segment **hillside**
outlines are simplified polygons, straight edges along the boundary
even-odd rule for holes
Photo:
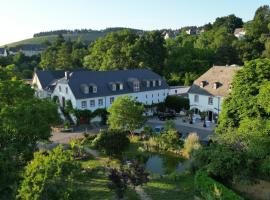
[[[87,44],[99,38],[104,36],[109,33],[125,29],[126,28],[106,28],[108,29],[100,30],[92,30],[82,31],[78,30],[70,31],[64,31],[69,33],[61,34],[63,35],[65,39],[69,39],[73,41],[77,39],[77,38],[81,38],[82,41]],[[47,41],[51,42],[56,38],[58,34],[57,33],[63,31],[61,30],[57,31],[55,31],[43,32],[34,34],[34,37],[32,38],[27,39],[11,43],[2,46],[14,47],[20,45],[24,45],[29,44],[34,45],[38,45],[42,44]],[[133,29],[131,29],[132,31],[137,32],[141,32],[141,30]]]

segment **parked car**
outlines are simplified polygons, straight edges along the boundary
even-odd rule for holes
[[[158,119],[162,121],[173,119],[175,119],[176,116],[175,113],[169,112],[165,112],[167,113],[159,113],[158,115]]]
[[[160,132],[164,131],[164,127],[160,125],[154,127],[154,132],[157,133],[162,133]]]
[[[210,145],[212,142],[212,140],[200,140],[200,144],[205,147],[207,146],[211,146]]]

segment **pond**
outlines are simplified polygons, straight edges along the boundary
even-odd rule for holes
[[[190,161],[188,160],[184,160],[181,158],[174,156],[163,154],[152,154],[154,155],[150,155],[147,161],[145,162],[145,166],[148,171],[155,174],[161,174],[159,175],[169,174],[175,172],[182,173],[186,171],[188,169]]]

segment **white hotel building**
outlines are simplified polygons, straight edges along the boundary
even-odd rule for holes
[[[70,100],[74,108],[82,110],[87,109],[93,111],[99,108],[109,108],[113,102],[117,97],[126,95],[134,97],[140,102],[147,105],[163,102],[169,94],[169,87],[165,81],[157,74],[149,70],[143,69],[138,70],[126,70],[104,71],[99,71],[77,70],[72,72],[58,71],[36,71],[34,75],[32,84],[35,86],[36,94],[39,98],[50,98],[57,97],[61,107],[65,106],[66,102]]]

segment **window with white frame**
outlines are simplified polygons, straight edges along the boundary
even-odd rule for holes
[[[141,91],[140,90],[140,84],[137,80],[136,82],[133,82],[133,88],[135,92]]]
[[[154,79],[152,82],[153,87],[157,86],[156,85],[156,83]]]
[[[112,91],[116,91],[116,84],[114,82],[112,85]]]
[[[119,90],[123,90],[123,84],[121,82],[119,85]]]
[[[66,94],[68,94],[68,87],[64,88],[66,89]]]
[[[194,102],[199,102],[199,95],[194,95]]]
[[[59,92],[61,92],[61,86],[59,86]]]
[[[95,86],[92,87],[92,92],[95,93],[97,93],[97,87]]]
[[[161,86],[162,82],[161,80],[158,80],[158,85]]]
[[[146,84],[147,88],[151,87],[150,86],[150,81],[148,80],[147,79]]]
[[[90,100],[90,107],[95,107],[95,100]]]
[[[81,101],[81,108],[86,108],[87,106],[87,101]]]
[[[209,97],[208,99],[208,103],[209,105],[213,105],[213,97]]]
[[[99,106],[103,106],[103,99],[98,99],[98,104]]]
[[[110,103],[111,105],[114,101],[114,97],[110,97]]]

